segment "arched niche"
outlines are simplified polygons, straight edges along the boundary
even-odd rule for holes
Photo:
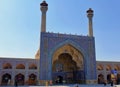
[[[37,69],[37,65],[33,63],[29,65],[29,69]]]
[[[3,65],[3,69],[12,69],[12,65],[9,63],[4,63]]]
[[[29,75],[28,84],[31,85],[36,85],[37,83],[36,84],[37,78],[37,76],[33,73]]]
[[[111,66],[110,65],[106,65],[106,71],[108,71],[112,70]]]
[[[2,78],[1,85],[8,85],[8,83],[11,79],[11,75],[8,73],[6,73],[1,76]]]
[[[82,53],[83,52],[81,52],[76,48],[70,44],[66,44],[62,46],[55,50],[54,54],[53,52],[52,61],[52,78],[53,82],[57,83],[61,82],[65,82],[62,80],[66,80],[64,81],[68,83],[73,83],[78,81],[79,80],[83,81],[81,80],[85,79],[84,74],[84,57]],[[59,81],[56,80],[60,79],[59,80]]]
[[[100,64],[98,65],[97,66],[97,70],[100,70],[98,71],[103,70],[103,66]]]
[[[19,85],[24,85],[25,76],[22,74],[20,73],[16,75],[15,78],[15,82]]]
[[[70,55],[73,61],[76,63],[78,71],[79,70],[83,70],[84,68],[84,63],[83,54],[81,52],[71,45],[69,44],[67,44],[59,48],[55,51],[53,56],[52,59],[52,64],[56,61],[57,61],[59,57],[61,54],[65,54],[65,53]]]
[[[120,70],[119,66],[118,65],[114,65],[114,70],[118,71],[119,70]]]
[[[98,84],[103,84],[104,82],[104,75],[103,74],[99,74],[98,77]]]
[[[17,64],[16,69],[25,69],[25,66],[22,64]]]

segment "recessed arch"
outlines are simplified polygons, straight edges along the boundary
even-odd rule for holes
[[[70,45],[77,49],[78,50],[83,54],[84,60],[85,62],[88,57],[88,55],[82,47],[82,45],[81,47],[79,43],[79,45],[73,41],[69,40],[67,40],[65,41],[60,43],[52,49],[51,48],[50,55],[51,56],[53,56],[55,51],[60,48],[66,45]]]
[[[8,73],[6,73],[2,75],[2,78],[1,85],[7,85],[8,83],[11,79],[11,75]]]
[[[106,71],[108,71],[112,70],[111,66],[110,65],[106,65]]]
[[[31,85],[36,85],[37,83],[36,84],[37,76],[33,73],[29,75],[28,84]]]
[[[18,64],[16,67],[16,69],[25,69],[25,66],[22,64]]]
[[[104,75],[103,74],[99,74],[98,77],[98,84],[103,84],[104,82]]]
[[[103,65],[99,64],[98,66],[97,64],[97,70],[103,70]]]
[[[61,71],[65,72],[76,71],[78,67],[77,66],[76,62],[73,60],[71,55],[67,53],[63,53],[58,56],[58,60],[54,61],[53,66],[53,72],[57,71],[55,72],[61,72]]]
[[[118,71],[119,70],[120,70],[119,66],[118,65],[114,65],[114,70]]]
[[[53,50],[49,53],[53,55],[51,55],[52,57],[52,62],[51,60],[52,66],[52,74],[53,72],[52,77],[53,75],[52,79],[54,83],[55,80],[59,75],[56,74],[59,74],[59,71],[61,72],[61,75],[59,76],[63,76],[61,77],[66,80],[69,84],[69,82],[74,82],[78,80],[82,80],[85,79],[84,73],[85,65],[86,64],[84,64],[86,60],[85,57],[87,58],[88,55],[86,55],[85,51],[75,43],[71,41],[72,42],[66,41],[67,42],[63,42],[61,45],[61,43],[54,48],[53,49],[55,50]],[[56,64],[60,67],[58,68],[63,68],[63,70],[60,70],[56,71],[58,70],[55,71]],[[72,63],[68,64],[67,65],[67,61],[66,64],[65,66],[65,61],[69,60],[68,59],[70,60],[68,61]],[[61,62],[63,56],[64,60],[64,61]],[[62,56],[60,59],[59,57],[62,55]],[[69,65],[70,67],[67,66]],[[65,74],[62,74],[63,73]],[[81,78],[78,78],[79,77]]]
[[[15,81],[16,81],[18,85],[24,85],[25,76],[22,74],[20,73],[15,76]]]
[[[12,65],[9,63],[4,63],[3,65],[3,69],[12,69]]]
[[[73,60],[77,63],[77,67],[80,69],[84,69],[83,65],[84,67],[84,57],[82,53],[77,49],[70,44],[65,44],[65,45],[59,48],[55,51],[53,56],[52,59],[52,65],[53,63],[53,62],[58,60],[59,55],[64,54],[62,53],[66,53],[67,55],[67,53],[72,56],[72,60]]]
[[[37,69],[37,65],[33,63],[29,65],[29,69]]]

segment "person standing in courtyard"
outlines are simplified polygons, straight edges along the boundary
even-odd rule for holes
[[[18,86],[17,81],[16,79],[15,81],[15,87],[17,87]]]
[[[111,87],[113,87],[113,80],[111,80]]]

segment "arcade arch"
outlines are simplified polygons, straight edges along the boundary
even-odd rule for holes
[[[18,85],[24,85],[25,76],[22,74],[20,73],[15,76],[15,81],[16,81]]]
[[[30,64],[29,69],[37,69],[37,65],[35,64]]]
[[[120,70],[119,66],[118,65],[114,65],[114,70],[118,71],[119,70]]]
[[[9,63],[4,63],[3,65],[3,69],[12,69],[12,65]]]
[[[4,73],[6,74],[2,75],[2,78],[1,85],[8,85],[8,83],[11,79],[11,75],[8,73]]]
[[[112,70],[111,66],[110,65],[106,65],[106,71],[108,71]]]
[[[99,74],[98,77],[98,84],[103,84],[104,82],[104,75],[103,74]]]
[[[101,64],[97,66],[97,70],[103,70],[103,66]]]
[[[83,70],[84,68],[83,54],[78,50],[76,48],[69,44],[67,44],[63,46],[56,50],[53,56],[52,61],[52,65],[54,61],[58,60],[58,56],[63,53],[67,53],[72,56],[72,59],[76,62],[79,69],[79,70]]]
[[[25,66],[22,64],[18,64],[16,67],[16,69],[25,69]]]
[[[31,85],[36,85],[37,83],[36,84],[37,78],[37,76],[36,75],[32,73],[32,74],[29,75],[28,84]]]

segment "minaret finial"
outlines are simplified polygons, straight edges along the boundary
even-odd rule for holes
[[[87,9],[87,15],[89,22],[89,36],[92,37],[93,37],[93,29],[92,22],[93,12],[94,12],[90,7],[88,11]]]

